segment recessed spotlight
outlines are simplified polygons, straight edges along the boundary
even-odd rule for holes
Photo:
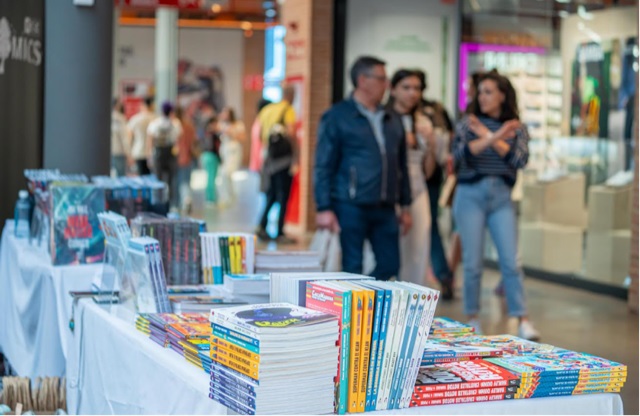
[[[211,7],[211,11],[214,13],[219,13],[221,11],[222,7],[220,4],[213,4]]]
[[[570,3],[572,1],[570,0],[556,0],[556,2],[564,4]]]
[[[252,30],[252,23],[247,21],[243,21],[241,24],[241,28],[246,31],[248,31]]]
[[[277,14],[275,10],[273,9],[267,9],[265,13],[266,17],[270,18],[274,18],[276,15]]]

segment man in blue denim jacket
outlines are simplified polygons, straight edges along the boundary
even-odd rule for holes
[[[323,115],[319,126],[314,175],[315,187],[314,191],[317,208],[316,220],[318,228],[339,232],[342,250],[342,265],[345,272],[362,273],[364,240],[369,239],[376,261],[376,267],[371,276],[384,281],[397,275],[400,267],[399,244],[399,224],[404,235],[411,226],[411,217],[408,209],[411,203],[411,197],[407,166],[405,132],[400,118],[382,107],[381,102],[388,85],[384,62],[376,58],[364,56],[358,59],[351,68],[350,74],[355,90],[350,98],[336,104]],[[396,203],[401,207],[399,219],[396,210]]]

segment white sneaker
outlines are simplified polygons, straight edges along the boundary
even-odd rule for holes
[[[532,341],[538,341],[540,338],[540,334],[531,323],[531,322],[527,320],[521,322],[518,329],[518,336],[521,338]]]
[[[467,325],[471,326],[475,328],[475,335],[483,335],[480,322],[478,319],[472,319],[467,322]]]

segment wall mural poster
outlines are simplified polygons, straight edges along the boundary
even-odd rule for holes
[[[583,43],[577,47],[573,68],[573,82],[571,116],[571,134],[604,138],[629,142],[633,136],[633,116],[635,112],[635,95],[637,71],[638,41],[637,36],[623,38],[607,39],[599,43],[593,42]]]
[[[601,43],[589,42],[578,45],[573,66],[571,108],[571,135],[598,137],[607,137],[607,121],[609,95],[608,90],[608,73],[605,80],[604,53]]]

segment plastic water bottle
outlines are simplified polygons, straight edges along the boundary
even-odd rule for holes
[[[18,238],[28,238],[30,229],[29,222],[30,204],[28,198],[28,192],[25,190],[21,190],[19,193],[19,198],[15,206],[14,216],[15,226],[15,236]]]

